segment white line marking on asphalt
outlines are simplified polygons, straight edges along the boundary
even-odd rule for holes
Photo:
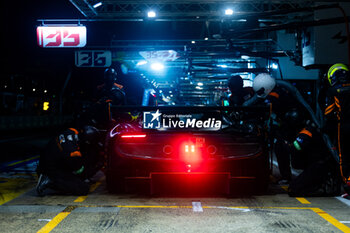
[[[337,199],[347,205],[350,206],[350,200],[348,200],[340,196],[338,197],[334,197]]]
[[[211,207],[221,209],[234,210],[238,210],[242,212],[248,212],[252,210],[245,208],[235,208],[229,207],[215,206],[209,206]]]
[[[201,205],[201,202],[192,202],[193,212],[203,212],[203,209]]]
[[[343,223],[350,224],[350,221],[340,221],[340,223]]]
[[[38,221],[45,221],[50,222],[52,220],[50,219],[38,219]]]

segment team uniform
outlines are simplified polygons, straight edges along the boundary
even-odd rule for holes
[[[61,133],[49,142],[44,152],[40,156],[38,169],[39,179],[37,189],[38,194],[41,195],[47,187],[66,194],[81,195],[86,195],[89,190],[89,185],[83,181],[83,177],[81,175],[84,171],[84,159],[79,147],[78,131],[76,129],[70,128]]]

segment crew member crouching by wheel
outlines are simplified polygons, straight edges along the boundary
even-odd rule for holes
[[[80,195],[86,195],[89,190],[89,184],[83,180],[91,177],[95,171],[90,160],[95,160],[90,153],[81,153],[81,148],[88,152],[87,145],[92,139],[97,138],[98,130],[91,126],[85,126],[81,132],[73,128],[70,128],[62,132],[50,141],[41,155],[39,161],[39,165],[37,170],[39,177],[38,183],[36,187],[36,190],[39,196],[43,196],[48,188],[63,194]]]

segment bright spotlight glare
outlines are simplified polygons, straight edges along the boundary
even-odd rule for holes
[[[156,15],[155,11],[149,11],[147,14],[149,18],[155,18],[156,16]]]
[[[278,65],[276,63],[272,63],[271,68],[274,69],[278,69]]]
[[[225,15],[233,15],[233,10],[231,9],[226,9],[225,11]]]
[[[192,45],[193,44],[197,43],[195,41],[191,41]]]
[[[199,86],[203,86],[203,83],[202,82],[198,82],[197,85]]]
[[[140,61],[135,65],[138,66],[144,65],[148,63],[146,60],[142,60]]]
[[[163,70],[164,69],[164,65],[161,63],[155,63],[151,64],[151,69],[157,71]]]
[[[94,3],[93,8],[96,8],[102,5],[102,2],[99,2],[95,4]]]
[[[221,64],[220,64],[216,66],[223,68],[227,68],[227,65]]]

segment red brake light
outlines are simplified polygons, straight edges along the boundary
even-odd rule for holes
[[[180,144],[180,157],[184,162],[189,163],[199,163],[202,159],[202,154],[200,150],[196,147],[196,145],[190,142],[190,143],[185,142],[185,143]]]
[[[121,138],[145,138],[146,136],[146,134],[135,134],[131,135],[121,135]]]

